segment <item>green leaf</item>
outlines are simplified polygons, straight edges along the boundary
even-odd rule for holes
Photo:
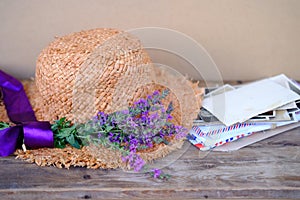
[[[56,148],[64,148],[67,146],[63,143],[61,142],[63,141],[55,140],[54,144]]]
[[[71,125],[71,122],[66,120],[66,118],[65,117],[60,119],[55,121],[55,122],[51,127],[52,130],[54,134],[54,143],[55,147],[60,148],[65,148],[67,144],[71,144],[70,145],[76,148],[80,148],[80,146],[82,143],[81,139],[78,135],[78,133],[75,125]]]
[[[168,96],[170,92],[170,90],[168,89],[166,89],[162,91],[161,99],[167,98],[165,97]]]
[[[167,145],[170,143],[164,138],[162,138],[163,143]]]
[[[169,114],[174,110],[173,106],[173,102],[171,101],[168,106],[167,110],[166,111],[167,114]]]
[[[80,149],[80,145],[78,141],[76,139],[75,142],[72,146],[78,149]]]
[[[109,132],[115,127],[111,126],[106,126],[106,130],[105,128],[106,132]]]
[[[70,136],[66,137],[66,141],[71,145],[73,146],[75,142],[75,140],[74,135],[68,135]]]
[[[159,144],[164,141],[163,140],[161,137],[157,136],[158,137],[154,137],[153,140],[156,144]]]
[[[0,121],[0,130],[2,130],[10,127],[10,125],[8,123]]]
[[[66,136],[66,141],[72,146],[79,149],[80,147],[79,143],[77,142],[74,135],[73,134],[69,135],[67,138]]]
[[[149,148],[147,145],[142,145],[138,147],[139,150],[143,150]]]

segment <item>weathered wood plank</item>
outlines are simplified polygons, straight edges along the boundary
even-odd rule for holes
[[[281,198],[289,199],[294,198],[299,198],[298,194],[294,193],[289,190],[284,189],[252,190],[247,189],[245,190],[235,190],[227,189],[209,190],[205,189],[201,190],[197,188],[198,189],[161,189],[155,190],[146,188],[142,190],[121,189],[105,190],[98,190],[80,189],[76,188],[73,190],[51,190],[27,191],[23,190],[19,191],[12,191],[0,196],[4,199],[36,199],[38,200],[47,197],[47,199],[114,199],[176,199],[204,199],[219,198],[223,199],[230,198],[251,198],[255,197],[256,198],[265,199],[266,197],[274,199]]]
[[[82,168],[73,168],[69,170],[50,167],[41,167],[15,159],[12,157],[0,158],[0,191],[1,199],[41,199],[46,195],[51,199],[92,199],[139,198],[148,199],[159,198],[163,199],[170,198],[174,199],[227,198],[233,197],[242,198],[300,198],[300,167],[299,163],[300,157],[300,128],[298,128],[254,144],[240,150],[232,152],[200,152],[187,142],[183,149],[155,163],[164,166],[163,170],[173,176],[168,182],[150,178],[140,173],[131,173],[120,170],[94,170]]]

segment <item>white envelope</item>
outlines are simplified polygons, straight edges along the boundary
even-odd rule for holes
[[[296,123],[293,123],[288,125],[282,126],[277,128],[264,131],[258,132],[249,136],[228,144],[214,148],[213,151],[234,151],[262,140],[281,133],[295,128],[300,127],[300,122]]]
[[[241,123],[246,121],[251,118],[260,114],[277,108],[300,99],[300,95],[294,92],[297,91],[298,86],[290,82],[288,86],[292,86],[294,90],[293,92],[291,89],[285,87],[271,79],[266,79],[254,82],[234,90],[224,92],[224,93],[216,95],[206,97],[202,102],[202,106],[210,112],[224,124],[228,126],[232,125],[236,123]]]
[[[283,74],[281,74],[270,78],[270,80],[271,80],[283,86],[284,87],[288,88],[300,95],[300,85],[295,82],[294,82],[285,75]],[[278,108],[276,109],[279,110],[284,110],[297,108],[296,103],[294,102],[292,102]]]

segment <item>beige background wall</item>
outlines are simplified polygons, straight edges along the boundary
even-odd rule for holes
[[[60,36],[72,32],[99,27],[112,27],[126,30],[141,27],[158,26],[177,30],[190,36],[204,46],[216,63],[224,79],[230,80],[237,79],[256,79],[277,74],[284,73],[293,78],[300,80],[300,0],[160,0],[154,1],[142,0],[32,0],[0,0],[0,68],[15,76],[22,78],[33,76],[35,68],[35,61],[40,51],[56,36]]]

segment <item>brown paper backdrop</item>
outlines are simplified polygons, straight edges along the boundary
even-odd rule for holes
[[[248,80],[271,76],[276,74],[283,73],[295,79],[300,80],[300,0],[294,0],[161,0],[157,1],[139,0],[53,0],[46,1],[34,0],[20,1],[16,0],[0,0],[0,68],[19,78],[27,78],[34,75],[35,61],[40,51],[56,36],[60,36],[72,32],[99,27],[112,27],[126,30],[133,28],[154,26],[174,29],[190,36],[204,46],[216,63],[224,80]],[[186,73],[190,73],[187,67]],[[215,77],[209,77],[212,81]]]

